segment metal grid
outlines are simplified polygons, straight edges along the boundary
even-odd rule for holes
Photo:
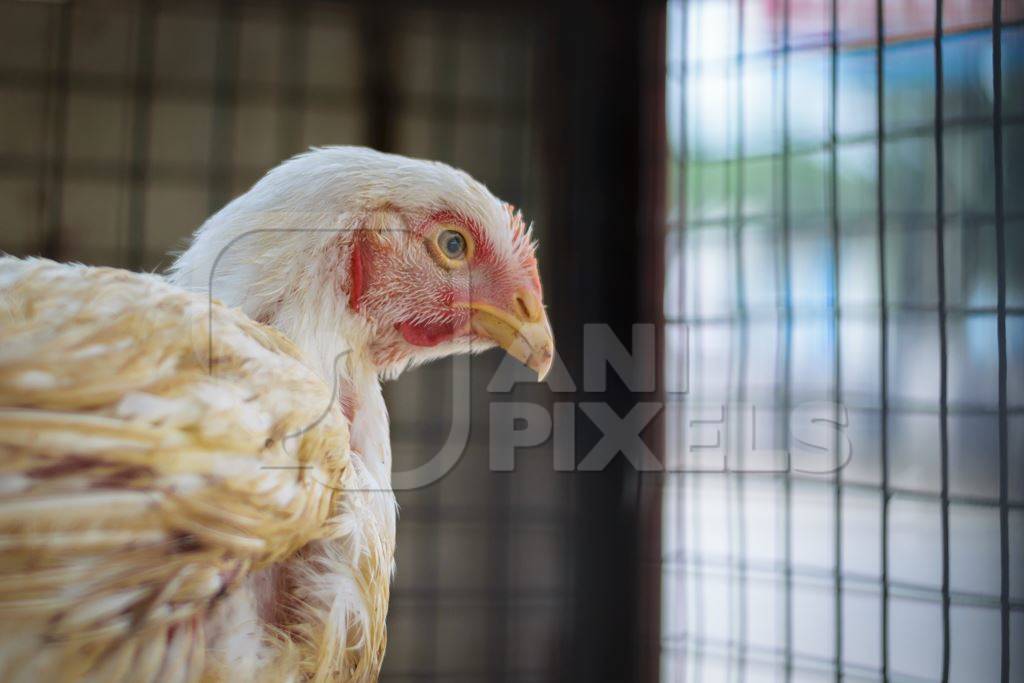
[[[661,672],[663,680],[1024,680],[1024,275],[1024,206],[1015,191],[1024,172],[1024,6],[1017,2],[938,1],[853,3],[822,0],[678,0],[669,3],[666,91],[669,135],[666,315],[667,465],[663,496]],[[719,432],[730,468],[764,464],[765,448],[796,449],[789,416],[809,400],[845,405],[848,421],[835,443],[848,436],[852,458],[834,474],[723,472],[720,461],[700,452],[709,432],[697,436],[693,421],[725,406]]]
[[[0,247],[15,253],[33,253],[94,263],[151,269],[168,263],[167,251],[182,247],[191,231],[228,198],[247,189],[269,166],[315,143],[360,141],[364,134],[358,42],[358,17],[350,7],[327,4],[101,2],[55,3],[3,2],[3,45],[0,67],[3,121],[0,189],[9,222]]]
[[[105,265],[159,270],[201,221],[279,161],[314,144],[357,144],[454,163],[487,183],[497,195],[522,207],[544,236],[544,177],[535,158],[537,121],[532,118],[537,20],[519,10],[501,11],[452,4],[427,8],[395,3],[281,2],[96,2],[1,2],[0,17],[0,212],[4,219],[0,250]],[[521,453],[514,473],[493,474],[487,469],[487,400],[473,400],[472,442],[458,465],[441,482],[420,490],[400,493],[398,572],[392,596],[384,680],[534,680],[550,678],[559,660],[557,645],[569,611],[566,479],[554,477],[547,453]],[[387,387],[396,470],[408,469],[431,455],[447,435],[453,382],[466,380],[446,362],[419,369]],[[472,396],[481,398],[498,359],[488,355],[472,360]]]

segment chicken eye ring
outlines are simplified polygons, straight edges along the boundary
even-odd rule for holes
[[[448,223],[443,223],[438,226],[431,239],[427,240],[428,248],[442,267],[450,270],[465,267],[474,254],[475,244],[469,233],[459,226]],[[454,238],[461,240],[462,251],[456,257],[447,253],[443,244]]]

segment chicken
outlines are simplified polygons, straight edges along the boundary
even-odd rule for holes
[[[420,362],[499,345],[543,376],[551,365],[553,349],[531,237],[520,216],[466,174],[446,166],[352,147],[317,149],[283,163],[202,225],[167,277],[35,260],[0,259],[0,643],[0,680],[190,681],[195,680],[375,680],[382,664],[389,585],[394,569],[396,506],[390,483],[391,454],[381,382]]]

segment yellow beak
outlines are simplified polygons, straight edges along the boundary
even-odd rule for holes
[[[513,298],[512,313],[485,303],[471,303],[467,305],[472,311],[471,326],[474,333],[493,340],[510,355],[523,363],[538,374],[538,381],[542,381],[549,372],[553,359],[554,348],[553,337],[549,321],[538,298],[530,292],[521,291]]]

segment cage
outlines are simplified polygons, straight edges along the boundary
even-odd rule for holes
[[[1021,601],[1019,380],[1021,371],[1020,246],[1012,192],[1021,157],[1017,112],[1021,4],[1004,2],[681,2],[668,5],[667,137],[670,151],[665,312],[668,402],[666,457],[676,458],[678,473],[667,465],[663,493],[662,680],[1020,680],[1023,675]],[[713,428],[720,447],[702,450]],[[812,436],[812,422],[829,427]]]
[[[1016,189],[1024,173],[1024,5],[1016,0],[679,0],[612,3],[333,1],[1,0],[0,10],[0,251],[160,272],[201,222],[281,160],[315,145],[354,144],[447,162],[471,173],[534,221],[546,298],[564,372],[544,385],[494,383],[503,370],[496,355],[425,365],[387,386],[396,474],[412,471],[435,455],[456,425],[470,436],[456,464],[437,483],[398,490],[401,511],[383,680],[503,681],[1024,680],[1024,364],[1024,206]],[[495,408],[529,403],[560,425],[549,438],[516,450],[511,466],[494,458]]]

